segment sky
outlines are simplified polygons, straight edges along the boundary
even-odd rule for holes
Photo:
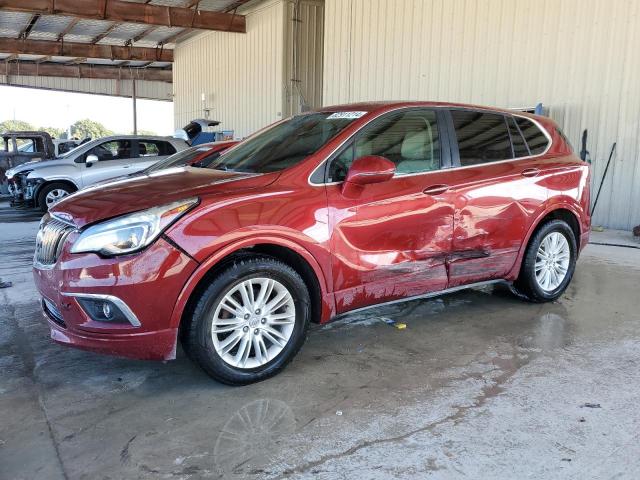
[[[117,133],[124,134],[133,133],[133,123],[132,100],[128,98],[75,93],[6,86],[0,86],[0,122],[13,119],[26,121],[37,127],[57,127],[66,129],[68,125],[78,120],[87,118],[101,123],[107,128]],[[138,129],[153,132],[160,135],[170,135],[174,132],[173,123],[173,102],[137,99]]]

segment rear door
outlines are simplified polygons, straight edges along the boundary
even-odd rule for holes
[[[513,267],[533,214],[547,198],[547,189],[538,184],[543,176],[537,157],[547,149],[548,139],[529,119],[524,122],[537,130],[530,149],[512,115],[491,112],[462,109],[451,109],[450,116],[453,164],[447,183],[455,197],[455,215],[452,251],[449,260],[449,287],[486,280],[503,278]]]
[[[422,109],[410,109],[386,114],[366,126],[330,160],[327,170],[330,242],[333,254],[333,283],[338,313],[369,305],[444,289],[447,284],[445,261],[451,247],[453,224],[453,205],[448,192],[436,188],[443,183],[447,173],[441,170],[441,165],[449,163],[449,151],[440,114],[436,110]],[[396,164],[396,175],[389,181],[367,185],[356,199],[342,195],[342,183],[353,160],[366,155],[381,155]]]

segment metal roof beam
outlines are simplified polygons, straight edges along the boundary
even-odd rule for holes
[[[132,80],[130,79],[156,81],[168,83],[172,83],[172,71],[158,68],[142,68],[126,67],[124,68],[86,64],[71,65],[55,63],[42,63],[17,61],[18,62],[0,62],[0,75],[7,75],[16,76],[18,75],[29,76],[62,77],[80,78],[103,79]]]
[[[79,18],[73,18],[68,24],[63,31],[58,34],[57,41],[62,41],[67,34],[73,29],[80,20]]]
[[[163,26],[225,31],[246,33],[246,20],[244,16],[222,12],[216,12],[199,10],[182,7],[174,7],[150,4],[129,2],[121,0],[0,0],[0,9],[10,11],[26,12],[37,14],[58,14],[90,19],[110,20],[120,22],[148,24]]]
[[[31,17],[25,28],[19,33],[19,38],[24,39],[28,38],[29,35],[40,17],[40,14],[35,14],[31,16]]]
[[[56,42],[36,40],[20,40],[8,38],[0,38],[0,52],[35,55],[46,55],[74,57],[102,58],[116,60],[151,61],[173,62],[173,50],[167,49],[141,47],[65,42]]]

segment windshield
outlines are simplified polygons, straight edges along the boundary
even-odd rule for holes
[[[345,112],[339,113],[321,112],[295,116],[271,127],[266,130],[255,135],[212,162],[207,168],[252,173],[268,173],[282,170],[298,163],[318,150],[348,125],[366,112]]]
[[[82,144],[75,147],[58,156],[58,158],[65,158],[69,157],[74,156],[76,152],[90,144],[93,145],[98,143],[98,141],[93,141],[91,142]]]
[[[188,165],[197,157],[211,150],[212,146],[199,146],[190,148],[177,153],[155,163],[141,172],[141,173],[146,174],[173,167],[180,167]],[[219,156],[220,152],[217,152],[211,155]]]

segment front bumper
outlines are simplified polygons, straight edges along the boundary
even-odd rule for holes
[[[68,238],[56,263],[50,267],[34,266],[33,273],[37,288],[43,298],[43,309],[51,330],[51,338],[59,343],[95,352],[137,359],[165,360],[175,358],[177,338],[177,326],[171,326],[171,317],[178,296],[184,285],[197,266],[195,261],[161,238],[142,252],[134,255],[111,258],[102,258],[95,254],[69,254],[69,247],[77,237],[77,233],[71,233]],[[83,295],[91,296],[102,295],[120,300],[139,321],[139,326],[128,322],[116,323],[93,320],[80,303]]]

